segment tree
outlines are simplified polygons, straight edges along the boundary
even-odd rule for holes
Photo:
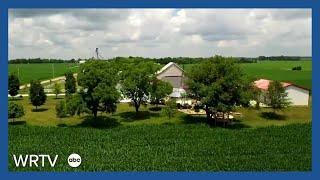
[[[56,108],[56,115],[58,118],[62,118],[67,116],[66,108],[66,104],[65,101],[59,101],[56,105],[55,110]]]
[[[23,116],[24,116],[24,110],[22,105],[20,104],[15,103],[13,102],[9,102],[8,109],[8,118],[13,119],[13,123],[15,120],[15,118],[19,118]]]
[[[59,94],[60,94],[62,89],[60,84],[56,82],[55,81],[54,86],[53,93],[55,94],[55,98],[57,99]]]
[[[8,83],[9,92],[10,96],[14,97],[15,96],[18,94],[20,86],[20,82],[18,77],[16,75],[12,74],[10,76],[9,74]]]
[[[116,104],[120,98],[120,94],[116,88],[118,81],[118,69],[114,62],[92,60],[86,63],[81,65],[79,70],[78,77],[78,84],[84,89],[80,93],[87,107],[91,111],[95,118],[97,117],[98,110],[99,111],[111,113],[116,111]]]
[[[87,111],[85,102],[83,100],[80,94],[77,93],[73,95],[68,97],[66,100],[66,108],[67,114],[71,115],[69,116],[79,115],[79,116],[83,113]]]
[[[291,103],[288,98],[288,93],[286,92],[284,87],[283,87],[281,82],[277,81],[274,81],[270,82],[266,96],[267,96],[267,105],[271,107],[274,111],[275,114],[277,110],[280,110],[289,106]]]
[[[173,100],[168,100],[166,103],[166,105],[162,110],[163,113],[170,119],[173,117],[176,112],[177,106],[176,102]]]
[[[250,86],[242,70],[239,65],[235,62],[233,58],[227,58],[219,56],[214,56],[214,57],[197,65],[193,66],[187,74],[188,77],[187,84],[189,88],[189,95],[197,100],[201,102],[205,109],[207,116],[207,122],[210,124],[221,117],[225,123],[225,117],[229,122],[229,112],[233,110],[237,105],[248,106],[249,104],[249,96],[248,89]]]
[[[173,88],[172,85],[168,82],[162,81],[156,78],[155,78],[151,84],[150,90],[151,100],[152,103],[157,105],[160,104],[161,99],[165,98],[167,96],[171,93],[172,93]]]
[[[132,63],[122,72],[121,89],[122,93],[131,99],[134,105],[136,113],[138,113],[140,105],[146,102],[147,102],[152,81],[155,79],[155,72],[160,68],[155,63],[151,62],[140,62],[136,63]]]
[[[261,100],[262,96],[262,93],[260,89],[258,88],[253,84],[252,84],[250,89],[251,93],[250,91],[253,100],[256,102],[255,107],[257,109],[261,108],[260,107]]]
[[[37,111],[37,107],[43,105],[46,101],[47,96],[46,95],[43,87],[40,83],[40,81],[36,80],[38,81],[31,81],[30,85],[29,98],[33,106],[35,106]]]
[[[66,96],[67,96],[76,92],[76,81],[75,76],[74,78],[72,71],[71,73],[70,71],[66,73],[65,76],[66,80],[65,81],[65,88]]]

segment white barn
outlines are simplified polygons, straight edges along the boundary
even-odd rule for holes
[[[307,106],[309,105],[309,101],[310,91],[307,89],[303,87],[296,85],[292,83],[284,82],[282,82],[283,87],[284,87],[286,92],[288,93],[288,97],[291,102],[293,106]],[[267,91],[271,80],[264,79],[260,79],[256,81],[254,81],[255,86],[263,91]]]
[[[192,99],[185,97],[187,87],[185,83],[185,74],[183,69],[175,63],[173,62],[171,62],[167,64],[157,72],[157,78],[161,80],[169,82],[173,87],[173,90],[169,97],[174,98],[175,98],[177,103],[183,104],[187,104],[191,105],[192,103]]]
[[[175,63],[174,62],[170,62],[160,69],[157,73],[157,78],[161,80],[169,82],[173,87],[174,88],[183,88],[184,86],[184,70]]]

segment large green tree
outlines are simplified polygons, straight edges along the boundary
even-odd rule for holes
[[[116,104],[120,96],[120,94],[116,88],[118,80],[118,69],[115,64],[116,63],[105,61],[97,61],[93,60],[81,65],[79,70],[78,77],[78,84],[84,89],[81,93],[83,99],[86,104],[88,109],[90,109],[95,118],[97,115],[98,111],[108,112],[110,113],[116,111]]]
[[[29,98],[33,106],[35,106],[37,111],[38,106],[39,106],[43,105],[46,101],[47,97],[44,91],[44,89],[40,82],[41,81],[35,80],[37,81],[31,81],[30,86],[29,94]]]
[[[168,82],[163,81],[156,78],[152,81],[150,89],[151,101],[152,103],[157,105],[160,104],[161,99],[165,98],[166,97],[171,93],[172,93],[173,88],[171,84]]]
[[[288,107],[291,103],[288,98],[288,94],[285,90],[285,89],[281,83],[282,82],[276,81],[271,81],[269,85],[268,90],[266,94],[267,98],[267,105],[271,107],[274,111],[275,114],[277,110],[280,110],[285,108]]]
[[[67,96],[72,94],[76,92],[76,80],[72,72],[67,72],[65,75],[66,80],[65,81],[65,92]]]
[[[201,101],[202,105],[204,105],[207,116],[208,123],[215,122],[219,116],[219,114],[223,113],[222,119],[226,117],[229,120],[229,112],[233,110],[237,105],[242,105],[247,106],[249,103],[249,95],[247,91],[250,86],[249,82],[246,79],[245,75],[239,65],[235,63],[234,58],[227,58],[220,56],[214,56],[208,60],[201,63],[192,67],[190,71],[186,73],[188,77],[187,83],[189,90],[190,95],[197,99]]]
[[[121,86],[122,93],[131,99],[134,105],[136,113],[137,112],[138,112],[141,104],[145,103],[148,99],[149,97],[149,93],[152,82],[155,78],[156,72],[160,67],[156,64],[152,62],[145,62],[141,61],[137,63],[132,63],[126,67],[126,69],[120,74],[122,75]]]
[[[16,75],[12,74],[10,74],[8,80],[8,87],[10,96],[14,97],[15,96],[18,94],[20,86],[20,82],[18,77]]]

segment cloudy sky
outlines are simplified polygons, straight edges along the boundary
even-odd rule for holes
[[[97,46],[101,55],[105,58],[120,56],[133,56],[156,57],[178,56],[205,57],[217,54],[227,56],[231,56],[288,55],[311,56],[311,9],[306,9],[10,9],[9,14],[9,59],[34,57],[67,59],[76,58],[89,58],[94,56],[94,51]]]

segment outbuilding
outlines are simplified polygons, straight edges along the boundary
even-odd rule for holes
[[[308,106],[309,104],[309,102],[310,90],[301,86],[299,86],[295,84],[287,82],[281,82],[283,87],[285,88],[285,90],[288,94],[288,98],[291,102],[293,106]],[[273,81],[266,79],[260,79],[256,81],[254,81],[254,85],[258,88],[265,92],[268,90],[269,84]],[[263,99],[262,97],[262,101],[263,103]]]

